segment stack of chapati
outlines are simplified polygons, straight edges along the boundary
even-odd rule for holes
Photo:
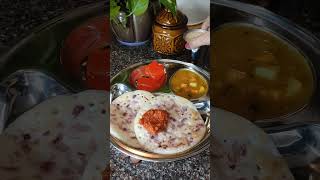
[[[107,149],[107,136],[108,100],[108,93],[101,91],[92,91],[94,90],[68,96],[59,96],[48,100],[38,105],[15,120],[0,136],[0,143],[2,148],[0,150],[0,179],[7,180],[18,180],[22,179],[33,180],[39,180],[43,179],[50,180],[100,180],[102,172],[107,164]]]

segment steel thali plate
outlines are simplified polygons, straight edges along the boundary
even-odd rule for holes
[[[202,97],[195,99],[191,101],[197,108],[206,124],[207,130],[203,139],[195,146],[189,150],[180,153],[168,155],[158,154],[152,153],[139,149],[133,148],[127,145],[116,138],[110,135],[110,140],[113,146],[120,151],[125,154],[138,159],[147,161],[158,162],[168,162],[187,158],[193,156],[202,152],[208,148],[210,143],[210,97],[208,93]],[[157,95],[159,93],[172,93],[169,87],[168,83],[170,78],[177,70],[186,68],[196,72],[202,76],[209,84],[210,80],[210,76],[208,72],[190,63],[175,60],[165,59],[158,60],[158,62],[163,64],[166,70],[167,77],[167,81],[163,88],[162,88],[153,94]],[[122,70],[111,79],[111,89],[114,84],[118,83],[122,83],[128,86],[130,86],[128,79],[131,71],[140,66],[145,65],[152,61],[144,61],[146,62],[139,63],[132,65],[127,68]]]

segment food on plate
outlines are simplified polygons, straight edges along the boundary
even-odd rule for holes
[[[5,130],[0,136],[0,143],[7,147],[0,149],[0,171],[1,179],[26,179],[30,180],[43,179],[53,180],[62,179],[78,180],[101,179],[101,172],[104,170],[107,163],[105,159],[106,155],[105,147],[108,145],[106,140],[108,108],[106,109],[109,103],[107,93],[103,91],[96,91],[92,90],[73,95],[58,96],[50,99],[36,106],[19,117],[12,123]]]
[[[145,91],[137,90],[135,91],[126,93],[122,95],[117,98],[111,103],[110,110],[110,134],[130,146],[139,148],[140,144],[137,140],[134,132],[133,123],[135,117],[139,110],[145,106],[149,105],[149,101],[154,97],[152,93]]]
[[[165,130],[167,126],[169,115],[167,111],[158,109],[151,109],[144,113],[142,117],[139,121],[139,124],[143,126],[149,133],[153,135],[157,135],[160,132]]]
[[[249,121],[235,114],[216,108],[212,110],[215,112],[215,119],[213,129],[214,135],[212,139],[211,149],[211,161],[215,163],[211,167],[214,173],[214,179],[232,180],[236,179],[257,180],[255,179],[264,180],[269,180],[273,179],[280,180],[292,180],[294,179],[287,164],[268,135]]]
[[[190,99],[194,99],[199,98],[203,96],[207,93],[208,89],[208,84],[206,80],[199,74],[191,70],[187,69],[181,69],[177,71],[176,71],[174,75],[171,78],[169,83],[170,85],[171,90],[176,94],[185,98]]]
[[[150,100],[150,105],[142,107],[136,116],[134,122],[134,131],[139,142],[144,149],[150,152],[161,154],[173,154],[185,151],[192,148],[202,140],[206,132],[206,126],[200,114],[192,103],[186,99],[178,96],[167,94],[161,94]],[[154,112],[151,118],[154,122],[149,124],[153,124],[154,129],[158,129],[156,133],[147,126],[140,122],[144,121],[145,115],[151,111]],[[156,118],[158,112],[164,117],[160,118]],[[162,119],[168,119],[165,121]]]
[[[164,65],[154,60],[150,64],[142,66],[139,67],[132,71],[130,75],[130,84],[134,87],[139,90],[143,90],[151,92],[158,90],[165,84],[166,80],[166,73]]]
[[[206,126],[200,114],[197,110],[193,103],[186,99],[172,94],[159,94],[153,95],[149,92],[140,90],[136,90],[122,95],[115,99],[111,104],[110,129],[111,135],[126,144],[132,147],[142,149],[151,152],[161,154],[175,154],[192,148],[202,140],[206,132]]]
[[[61,62],[66,73],[72,77],[82,82],[87,88],[91,89],[108,90],[110,85],[109,84],[109,77],[110,55],[109,57],[110,48],[109,46],[111,39],[109,31],[109,17],[105,16],[101,16],[89,20],[83,24],[71,31],[71,32],[66,38],[63,45],[61,52]]]
[[[86,67],[85,67],[83,72],[84,74],[83,78],[85,81],[86,87],[90,89],[107,90],[110,85],[109,84],[109,67],[110,63],[108,62],[110,58],[109,51],[107,47],[103,47],[96,49],[89,53],[88,60],[86,63]]]
[[[222,26],[213,32],[213,36],[215,44],[212,48],[212,70],[214,79],[211,83],[212,95],[215,106],[238,114],[252,121],[273,118],[293,113],[308,104],[315,88],[312,69],[306,58],[296,49],[291,45],[270,32],[265,31],[252,25],[236,23]]]

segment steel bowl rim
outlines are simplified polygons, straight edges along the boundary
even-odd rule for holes
[[[285,18],[270,11],[262,7],[245,3],[236,1],[222,0],[211,0],[209,4],[224,6],[222,7],[227,7],[231,9],[234,9],[247,13],[272,22],[278,22],[276,23],[282,26],[288,26],[290,27],[285,29],[292,34],[303,35],[303,37],[308,37],[308,40],[311,40],[312,47],[315,53],[319,54],[320,56],[320,40],[313,34],[309,31],[302,27]]]
[[[288,33],[294,36],[298,36],[301,41],[307,45],[312,50],[315,55],[320,57],[320,40],[313,34],[309,31],[302,27],[285,18],[274,13],[262,7],[241,2],[224,0],[211,0],[210,4],[228,8],[234,11],[235,10],[251,15],[272,23],[278,26],[283,28]],[[306,62],[310,68],[313,78],[314,89],[309,101],[306,103],[300,106],[295,110],[284,114],[279,116],[269,118],[259,119],[254,122],[261,127],[273,125],[271,124],[275,123],[285,124],[288,123],[294,123],[294,121],[284,121],[296,115],[309,111],[312,103],[312,99],[316,96],[316,92],[320,85],[317,81],[320,71],[316,68],[314,63],[305,52],[298,46],[290,40],[284,37],[284,36],[269,28],[263,28],[264,31],[270,32],[287,43],[295,49],[302,55],[303,55],[307,62]],[[234,22],[237,23],[243,23],[260,27],[254,24],[241,21],[242,22]],[[214,31],[220,28],[220,26],[215,27]],[[225,24],[231,23],[231,25],[232,21]]]

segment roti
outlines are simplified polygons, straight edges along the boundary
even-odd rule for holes
[[[202,118],[200,114],[197,110],[195,106],[188,100],[184,98],[178,96],[166,94],[162,94],[157,96],[150,101],[150,105],[145,107],[139,111],[135,119],[134,124],[134,129],[138,140],[144,149],[150,152],[161,154],[173,154],[185,151],[191,148],[197,144],[202,140],[204,136],[206,131],[206,127]],[[158,109],[167,111],[169,115],[169,119],[166,130],[155,135],[151,135],[139,122],[143,115],[143,114],[152,109]]]
[[[107,162],[104,155],[107,144],[107,124],[108,112],[105,110],[109,103],[108,98],[108,93],[101,91],[94,91],[92,90],[73,95],[65,96],[58,96],[50,99],[38,105],[18,118],[0,135],[0,142],[5,148],[0,148],[0,173],[1,179],[9,180],[10,179],[20,179],[37,180],[42,179],[55,180],[59,179],[78,180],[85,175],[87,179],[101,179],[101,173],[104,169]],[[98,170],[100,177],[95,176]]]
[[[271,140],[266,133],[247,120],[239,116],[220,109],[214,108],[212,112],[214,113],[215,117],[213,125],[213,132],[211,149],[212,157],[211,161],[213,165],[212,167],[215,179],[233,180],[235,179],[260,180],[292,180],[294,179],[287,165]]]
[[[111,103],[110,112],[110,134],[128,145],[137,148],[141,148],[140,144],[137,139],[134,130],[134,120],[139,110],[145,106],[149,106],[149,100],[155,97],[149,92],[140,90],[129,92],[122,95],[117,98]]]

